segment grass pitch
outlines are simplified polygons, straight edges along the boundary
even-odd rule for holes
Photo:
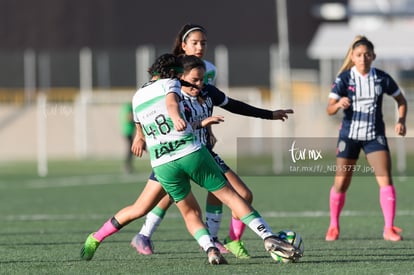
[[[128,243],[142,224],[143,219],[135,221],[104,241],[91,261],[80,261],[79,251],[88,234],[96,230],[109,218],[121,208],[133,202],[143,187],[149,173],[148,161],[135,161],[137,172],[131,175],[124,175],[120,169],[121,161],[111,160],[90,160],[86,161],[57,161],[50,163],[48,177],[41,178],[36,175],[35,163],[0,163],[0,210],[2,221],[0,228],[0,274],[267,274],[271,273],[292,274],[413,274],[414,248],[414,206],[411,199],[414,189],[411,178],[394,178],[398,197],[396,225],[404,229],[402,242],[394,243],[382,241],[383,221],[378,199],[378,187],[373,177],[359,177],[353,179],[341,220],[341,240],[334,242],[325,242],[324,237],[329,222],[328,195],[333,178],[326,177],[243,177],[254,193],[254,207],[259,211],[274,230],[291,229],[301,234],[305,244],[305,255],[298,264],[276,264],[264,250],[262,241],[247,228],[244,237],[244,242],[253,258],[241,261],[229,254],[225,255],[230,265],[211,266],[193,238],[188,233],[176,208],[172,206],[153,238],[156,254],[148,256],[139,255]],[[227,234],[230,212],[226,207],[220,235],[223,239]],[[194,185],[194,190],[203,208],[205,200],[205,191]]]

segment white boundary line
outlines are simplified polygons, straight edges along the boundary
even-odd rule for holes
[[[116,184],[144,183],[146,183],[150,174],[148,173],[139,173],[141,174],[123,175],[93,175],[62,177],[54,179],[48,179],[40,178],[31,180],[23,181],[22,183],[24,187],[36,189],[47,188],[58,188],[65,187],[86,186],[101,185]],[[0,188],[7,188],[8,183],[4,181],[0,181]]]
[[[16,221],[27,221],[70,220],[102,220],[109,217],[110,214],[104,215],[106,214],[81,215],[73,214],[51,215],[49,214],[21,214],[19,215],[7,215],[3,217],[4,220],[9,222]],[[329,217],[329,212],[325,211],[315,211],[293,212],[275,211],[270,212],[263,212],[262,216],[266,218],[298,218],[302,217],[313,218]],[[360,211],[344,211],[341,213],[341,217],[346,216],[353,216],[366,217],[381,216],[380,211],[376,212]],[[396,216],[414,216],[414,210],[400,210],[396,212]],[[174,219],[181,218],[181,215],[178,213],[167,213],[166,218]]]

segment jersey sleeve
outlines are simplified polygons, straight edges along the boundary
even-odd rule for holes
[[[138,117],[134,111],[133,115],[133,119],[136,124],[139,124],[140,122]]]
[[[332,85],[330,95],[329,93],[329,98],[335,99],[339,100],[338,99],[342,97],[347,96],[346,91],[346,73],[348,73],[349,72],[344,72],[337,77]]]
[[[216,83],[216,79],[217,71],[215,65],[214,65],[210,62],[206,60],[203,60],[205,64],[206,68],[206,70],[204,78],[204,83],[206,84],[215,85]]]
[[[202,95],[205,96],[207,96],[211,98],[214,106],[218,106],[221,107],[227,104],[228,102],[228,98],[226,94],[214,86],[209,84],[204,87]]]
[[[177,94],[179,97],[180,99],[181,97],[181,84],[178,79],[167,79],[165,86],[166,84],[165,90],[167,94],[172,92],[173,93]]]
[[[394,79],[389,75],[387,73],[386,84],[385,82],[386,87],[385,88],[385,92],[389,95],[390,95],[394,97],[399,96],[397,95],[401,94],[401,91]]]
[[[243,102],[227,97],[224,92],[212,85],[206,85],[204,90],[206,91],[205,95],[211,98],[214,106],[218,106],[230,112],[241,115],[261,118],[266,119],[273,119],[273,113],[272,111],[259,108],[255,107]]]
[[[136,106],[137,108],[136,97],[136,93],[139,91],[137,91],[133,97],[132,100],[132,107],[133,119],[136,124],[140,123],[137,113],[136,111],[135,113]]]

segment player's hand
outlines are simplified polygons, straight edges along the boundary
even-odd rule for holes
[[[291,109],[280,109],[282,110],[277,110],[273,111],[273,115],[272,119],[275,120],[279,120],[286,121],[284,120],[288,119],[288,114],[292,114],[295,112]]]
[[[403,136],[407,135],[406,134],[406,127],[404,123],[400,122],[398,122],[395,127],[395,131],[398,135]]]
[[[178,119],[173,120],[173,122],[175,130],[181,132],[179,131],[183,131],[185,130],[187,126],[186,121],[181,118],[176,118]]]
[[[134,155],[138,157],[142,157],[143,153],[146,152],[146,143],[144,139],[135,137],[137,138],[134,138],[133,143],[131,147],[131,150]]]
[[[348,109],[351,105],[351,100],[347,97],[341,97],[338,102],[339,103],[337,103],[339,107],[345,110]]]
[[[201,127],[205,127],[209,125],[216,124],[220,124],[218,123],[224,122],[224,116],[216,115],[214,116],[212,116],[205,119],[201,122]]]

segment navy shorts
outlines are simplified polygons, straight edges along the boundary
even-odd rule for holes
[[[150,173],[149,179],[154,180],[152,181],[157,181],[158,183],[158,180],[155,175],[154,171],[152,169],[151,175]]]
[[[230,170],[229,166],[226,166],[228,165],[224,162],[225,161],[221,159],[220,156],[211,150],[209,150],[209,151],[213,157],[216,162],[219,166],[222,171],[223,175],[224,174]]]
[[[385,151],[389,152],[389,149],[387,139],[385,136],[378,136],[376,139],[367,141],[354,140],[347,137],[339,137],[336,150],[336,157],[350,159],[358,159],[361,148],[366,155],[372,152],[381,151]]]

